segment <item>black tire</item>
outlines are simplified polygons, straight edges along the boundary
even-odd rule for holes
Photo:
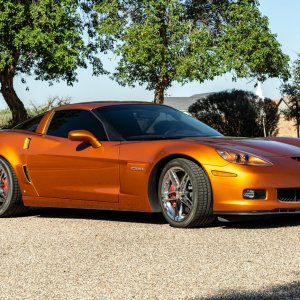
[[[201,167],[191,160],[181,158],[177,158],[166,164],[162,171],[159,179],[158,194],[158,199],[159,199],[163,215],[169,224],[174,227],[181,228],[199,227],[208,225],[212,223],[214,219],[212,207],[212,195],[210,183],[207,175]],[[176,168],[189,176],[189,183],[192,188],[191,194],[192,196],[192,203],[191,208],[185,207],[188,211],[183,220],[174,220],[167,212],[168,209],[164,203],[162,195],[163,184],[169,185],[166,183],[162,183],[167,173],[171,170],[176,170]]]
[[[19,215],[27,211],[29,209],[23,205],[22,196],[21,192],[16,175],[15,175],[14,171],[8,162],[2,158],[0,158],[0,185],[1,195],[0,200],[1,198],[0,207],[0,217],[7,217]],[[6,179],[6,186],[4,191],[4,186],[3,175]]]

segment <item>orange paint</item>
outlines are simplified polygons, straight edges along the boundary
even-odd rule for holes
[[[30,206],[90,208],[143,211],[150,212],[156,210],[153,204],[158,199],[150,199],[149,195],[154,195],[149,190],[157,191],[156,181],[149,181],[156,168],[162,161],[166,161],[170,158],[182,157],[193,160],[203,168],[209,178],[213,194],[213,210],[218,213],[227,212],[268,211],[283,209],[300,209],[300,202],[292,203],[285,203],[277,200],[277,188],[295,188],[300,187],[300,162],[291,159],[292,156],[300,156],[300,142],[296,139],[282,139],[278,138],[250,140],[234,139],[220,137],[214,138],[189,138],[177,140],[127,141],[99,141],[99,146],[95,140],[85,132],[78,131],[71,133],[69,139],[51,136],[47,136],[46,132],[53,112],[51,111],[44,116],[35,133],[18,130],[12,131],[1,131],[0,136],[0,153],[12,166],[17,176],[23,197],[24,204]],[[268,159],[273,165],[267,167],[240,165],[226,162],[217,152],[216,148],[229,148],[247,152],[255,151],[255,155]],[[91,110],[98,107],[121,104],[118,102],[93,102],[87,103],[66,105],[52,110],[75,109]],[[267,198],[263,200],[243,200],[243,193],[244,189],[261,189],[266,190]],[[24,166],[27,168],[30,180],[29,182],[24,173]],[[84,146],[84,141],[89,144]]]

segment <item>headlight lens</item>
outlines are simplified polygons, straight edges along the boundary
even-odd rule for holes
[[[231,163],[239,164],[243,165],[264,166],[270,166],[273,164],[272,163],[266,160],[251,154],[239,151],[236,151],[224,149],[216,149],[218,153],[222,158]]]

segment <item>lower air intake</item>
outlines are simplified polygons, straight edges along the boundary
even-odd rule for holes
[[[277,197],[279,201],[284,202],[300,202],[300,188],[279,188],[281,189],[277,189]]]

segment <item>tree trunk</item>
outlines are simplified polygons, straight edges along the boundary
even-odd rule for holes
[[[299,122],[300,117],[299,116],[299,103],[297,99],[296,104],[296,124],[297,134],[297,138],[298,138],[300,137],[299,126],[300,125]]]
[[[160,83],[158,84],[157,85],[155,91],[154,101],[152,102],[159,104],[163,104],[164,102],[164,98],[165,86],[162,86],[164,85]]]
[[[2,74],[1,75],[1,80],[0,78],[1,86],[1,92],[12,114],[12,124],[13,126],[26,120],[27,118],[27,112],[22,102],[17,95],[14,89],[13,82],[13,78],[11,78]]]
[[[162,5],[161,5],[159,10],[158,17],[159,18],[160,18],[161,23],[159,31],[160,36],[163,47],[163,50],[161,54],[162,64],[158,78],[158,82],[156,83],[155,90],[154,103],[161,104],[165,103],[164,102],[164,93],[170,82],[170,78],[167,74],[168,67],[167,69],[167,62],[165,58],[165,51],[167,51],[168,42],[167,37],[167,27],[165,23],[166,11],[166,7]]]
[[[12,124],[13,126],[26,120],[27,118],[27,112],[22,102],[17,95],[14,89],[13,81],[16,73],[16,70],[19,59],[19,53],[16,49],[12,49],[12,63],[4,68],[0,73],[1,92],[12,114]]]
[[[156,85],[155,89],[155,93],[154,100],[153,102],[159,104],[163,104],[164,102],[164,95],[165,91],[169,84],[170,80],[168,75],[163,75],[163,76]]]

